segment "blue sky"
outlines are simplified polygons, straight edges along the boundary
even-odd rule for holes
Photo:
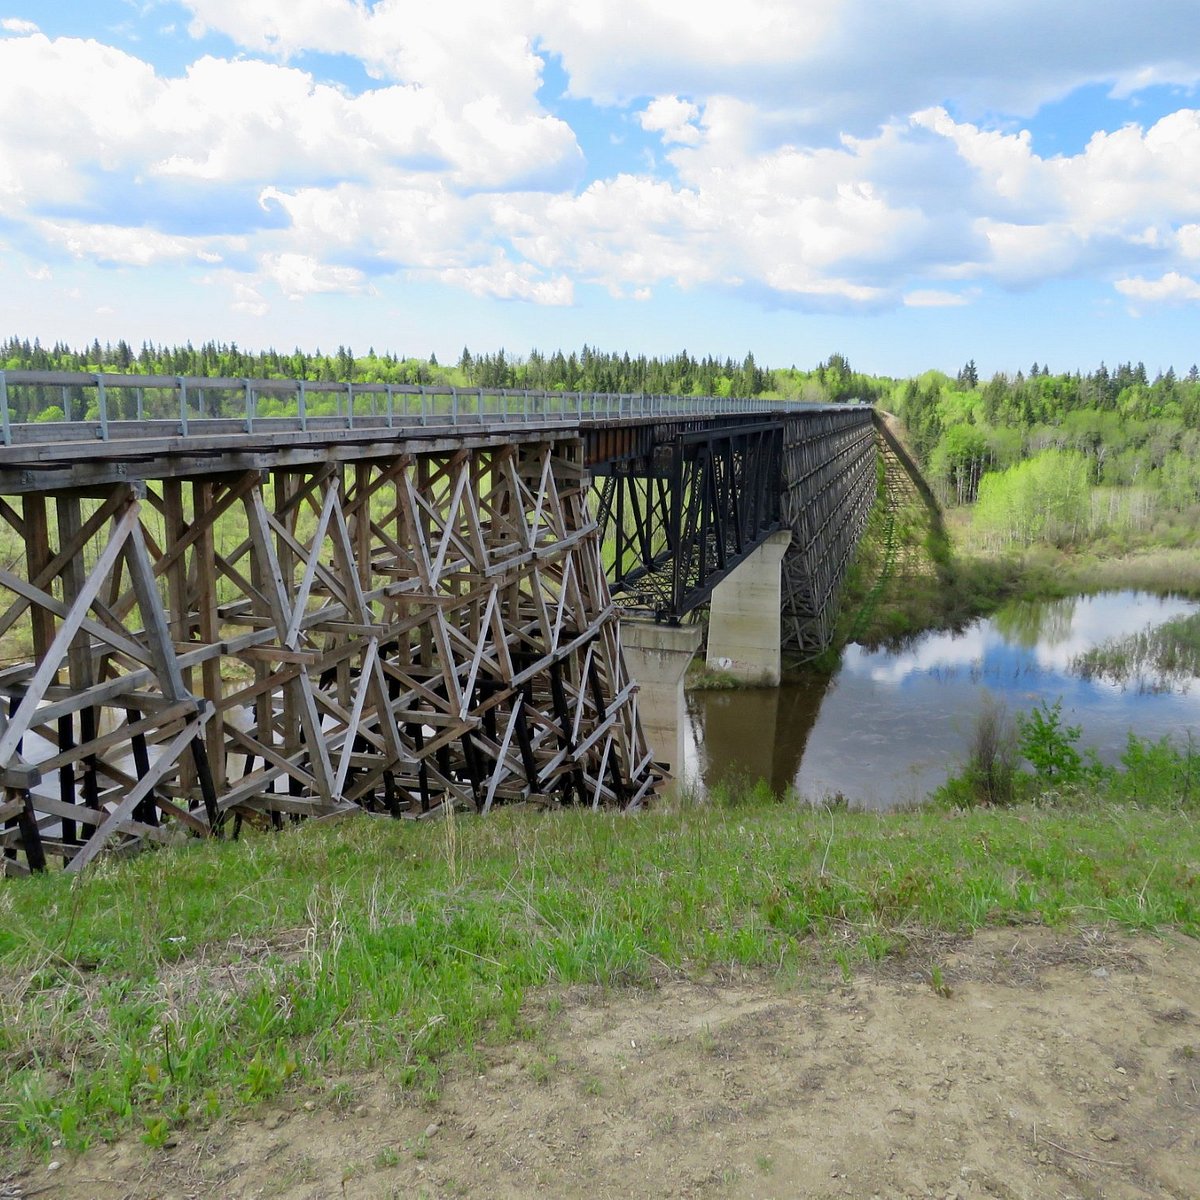
[[[660,354],[682,349],[810,368],[836,349],[862,370],[900,375],[976,361],[983,374],[1041,363],[1068,370],[1127,360],[1184,370],[1200,357],[1200,6],[1193,0],[918,0],[881,6],[877,0],[742,0],[591,0],[586,6],[534,0],[95,0],[0,0],[0,331],[50,342],[231,340],[248,347],[350,347],[418,355],[590,345]]]

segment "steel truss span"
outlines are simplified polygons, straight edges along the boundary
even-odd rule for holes
[[[784,424],[784,464],[783,521],[793,535],[782,565],[782,646],[785,651],[809,659],[831,646],[837,613],[837,598],[850,561],[869,516],[875,495],[877,451],[874,423],[853,411],[824,411],[802,420],[789,417]]]
[[[593,465],[595,509],[604,532],[605,559],[614,601],[623,608],[649,610],[659,619],[678,620],[709,600],[713,588],[776,530],[785,529],[793,535],[781,568],[781,639],[784,650],[809,659],[832,644],[840,586],[867,519],[874,498],[876,442],[870,409],[814,407],[770,421],[747,418],[729,426],[715,420],[694,428],[663,424],[627,454],[614,453]]]
[[[598,478],[595,487],[597,521],[604,530],[608,575],[615,602],[623,607],[649,609],[660,619],[677,619],[708,600],[715,585],[741,563],[768,534],[781,528],[782,429],[779,422],[749,421],[730,426],[708,423],[698,429],[664,427],[644,455],[600,463],[593,468]]]
[[[511,801],[631,808],[641,804],[659,781],[639,723],[636,688],[622,664],[617,616],[605,579],[598,528],[587,512],[583,441],[563,435],[514,444],[362,446],[351,456],[309,456],[252,469],[219,469],[125,482],[109,479],[87,488],[28,489],[0,501],[0,516],[24,551],[24,569],[0,569],[0,636],[28,653],[0,669],[0,862],[8,873],[22,874],[58,859],[77,872],[99,853],[170,839],[179,828],[206,835],[240,827],[362,811],[420,818],[453,805],[480,812]]]

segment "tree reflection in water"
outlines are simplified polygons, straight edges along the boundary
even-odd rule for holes
[[[1187,692],[1191,684],[1200,674],[1200,613],[1173,619],[1151,628],[1122,637],[1112,638],[1075,656],[1071,661],[1071,670],[1085,680],[1100,679],[1117,685],[1124,689],[1134,688],[1141,693]]]

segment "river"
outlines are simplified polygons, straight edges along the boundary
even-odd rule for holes
[[[685,743],[685,775],[703,792],[727,777],[765,778],[779,794],[793,786],[804,799],[819,801],[838,796],[865,807],[881,809],[920,800],[962,766],[972,725],[988,692],[1016,712],[1061,698],[1063,722],[1084,728],[1080,745],[1094,747],[1104,762],[1117,762],[1130,730],[1143,737],[1183,739],[1200,728],[1200,683],[1191,669],[1163,673],[1142,662],[1123,678],[1080,672],[1079,656],[1105,643],[1153,631],[1169,620],[1200,612],[1195,601],[1131,591],[1011,605],[958,631],[921,634],[896,651],[848,646],[832,679],[786,684],[777,689],[690,692]]]

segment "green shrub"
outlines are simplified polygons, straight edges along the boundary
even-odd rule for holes
[[[1105,776],[1105,770],[1091,749],[1081,754],[1076,747],[1082,732],[1081,726],[1064,725],[1061,718],[1062,702],[1060,697],[1052,705],[1043,700],[1039,706],[1028,713],[1018,713],[1016,717],[1019,751],[1033,769],[1035,785],[1040,789],[1074,788],[1089,783],[1096,783]]]
[[[1015,799],[1018,762],[1018,730],[1004,702],[985,693],[984,702],[973,729],[966,776],[973,794],[979,802],[995,805],[1012,803]]]

